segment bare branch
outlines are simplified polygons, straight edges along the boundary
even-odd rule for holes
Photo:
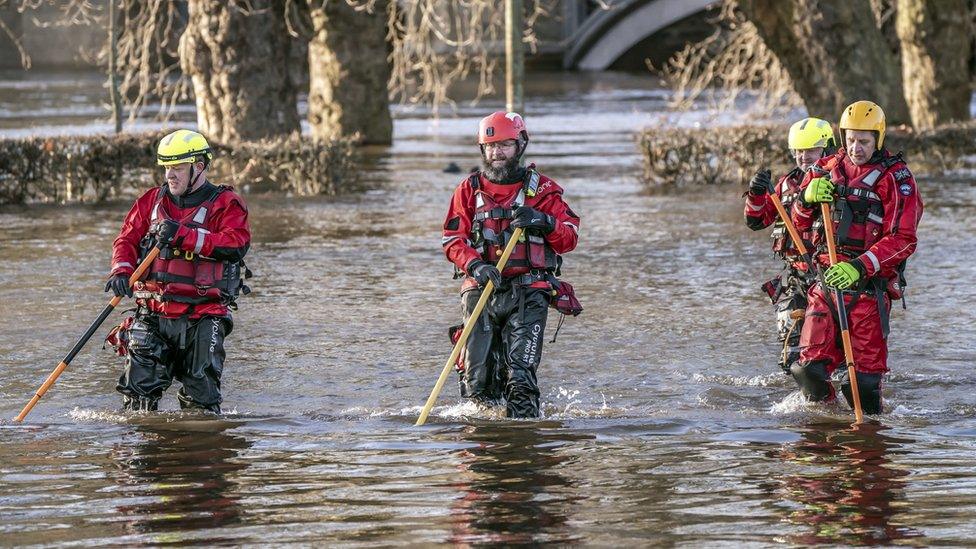
[[[0,17],[0,31],[9,38],[17,50],[20,57],[21,66],[26,70],[31,68],[32,64],[31,59],[23,45],[21,37],[16,36],[6,23]]]
[[[475,102],[486,95],[495,93],[493,78],[498,67],[498,58],[505,19],[499,16],[500,2],[496,0],[411,0],[404,2],[390,2],[388,10],[388,41],[392,47],[391,59],[392,71],[389,89],[392,96],[405,103],[430,105],[436,117],[442,104],[455,105],[448,95],[450,85],[475,73],[478,84]],[[528,0],[526,22],[523,38],[533,52],[537,50],[537,38],[533,30],[536,22],[544,17],[550,17],[559,0]]]
[[[753,92],[758,94],[758,108],[770,110],[804,105],[793,88],[791,78],[776,56],[766,47],[755,26],[739,13],[734,0],[725,0],[713,22],[716,28],[713,34],[697,44],[689,45],[672,57],[662,71],[663,76],[675,91],[672,107],[684,110],[689,108],[709,90],[717,88],[726,92],[717,97],[712,94],[712,107],[721,110],[731,110],[743,94]]]

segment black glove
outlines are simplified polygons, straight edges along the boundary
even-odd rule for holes
[[[500,285],[502,280],[501,275],[496,267],[481,260],[474,260],[468,267],[469,274],[477,281],[480,286],[485,286],[489,279],[497,289]]]
[[[133,291],[129,284],[129,275],[120,274],[112,277],[108,280],[103,291],[108,292],[110,288],[114,295],[117,296],[133,297]]]
[[[514,211],[511,226],[515,228],[533,229],[542,232],[542,234],[548,234],[555,230],[556,223],[554,217],[527,206],[521,206]]]
[[[166,219],[159,223],[157,230],[157,241],[160,246],[176,247],[179,245],[174,242],[181,226],[177,221]]]
[[[767,194],[771,186],[771,172],[767,169],[758,170],[752,179],[751,179],[748,193],[753,196],[761,196]]]

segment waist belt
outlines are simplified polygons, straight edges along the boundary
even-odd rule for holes
[[[504,282],[509,283],[514,286],[529,286],[540,281],[547,281],[549,276],[547,272],[542,270],[532,270],[530,272],[505,278]]]
[[[862,281],[854,288],[842,291],[843,294],[852,296],[847,306],[848,315],[861,296],[865,294],[875,298],[879,316],[883,338],[886,340],[890,332],[890,313],[885,305],[884,299],[887,286],[887,281],[880,277],[875,276]]]

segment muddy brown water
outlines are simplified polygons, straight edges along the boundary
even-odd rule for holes
[[[742,223],[741,189],[732,186],[650,191],[641,186],[633,131],[650,125],[726,125],[737,118],[700,111],[675,115],[648,78],[609,75],[548,77],[529,88],[530,159],[565,186],[567,199],[582,218],[581,246],[566,258],[565,278],[576,286],[586,312],[566,322],[556,343],[546,343],[540,372],[545,418],[512,422],[460,402],[452,378],[426,426],[412,425],[449,351],[446,330],[459,316],[457,285],[438,245],[445,207],[459,176],[440,171],[451,160],[466,168],[478,162],[473,136],[478,116],[499,104],[459,105],[458,115],[431,122],[424,114],[398,109],[393,147],[372,153],[368,193],[334,199],[251,196],[253,294],[241,301],[224,377],[225,417],[182,416],[171,388],[158,415],[121,414],[114,386],[121,362],[95,341],[83,351],[22,426],[10,421],[105,303],[102,291],[111,242],[128,205],[8,208],[0,211],[0,448],[0,544],[48,546],[171,544],[228,545],[303,544],[380,545],[562,543],[597,545],[768,546],[823,543],[846,545],[970,545],[976,537],[976,408],[974,300],[976,188],[967,177],[919,181],[927,206],[910,272],[908,310],[894,310],[885,414],[855,432],[846,406],[805,405],[778,369],[772,312],[757,286],[776,271],[765,233],[752,233]],[[102,131],[98,78],[51,74],[25,80],[6,72],[0,80],[0,135]]]

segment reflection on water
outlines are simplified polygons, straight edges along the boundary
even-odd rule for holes
[[[168,543],[189,541],[181,538],[180,533],[200,529],[214,529],[235,524],[241,520],[242,509],[231,477],[247,467],[246,463],[236,459],[240,451],[249,447],[246,438],[224,433],[234,425],[214,418],[163,423],[151,421],[136,425],[135,432],[140,438],[135,444],[125,441],[116,443],[110,454],[120,472],[116,478],[122,503],[117,507],[118,519],[130,534],[152,534],[144,539]],[[199,543],[230,543],[236,540],[220,536],[201,538],[195,535],[192,540]]]
[[[923,533],[903,523],[904,518],[897,516],[908,506],[904,494],[904,487],[910,472],[894,466],[890,454],[916,441],[905,438],[897,438],[884,433],[889,429],[872,421],[852,429],[846,424],[812,424],[800,430],[802,440],[774,452],[774,456],[803,466],[801,474],[785,474],[776,493],[796,504],[787,517],[790,522],[806,527],[809,531],[789,536],[792,542],[803,544],[825,544],[884,545],[907,539],[923,537]]]
[[[566,523],[572,512],[572,504],[578,497],[571,482],[558,471],[570,459],[558,450],[568,442],[566,434],[546,435],[541,432],[542,425],[536,423],[500,425],[485,423],[465,426],[459,438],[476,444],[459,453],[457,488],[461,493],[451,507],[453,529],[449,542],[468,544],[517,544],[547,542],[571,542],[579,539],[567,532]]]

